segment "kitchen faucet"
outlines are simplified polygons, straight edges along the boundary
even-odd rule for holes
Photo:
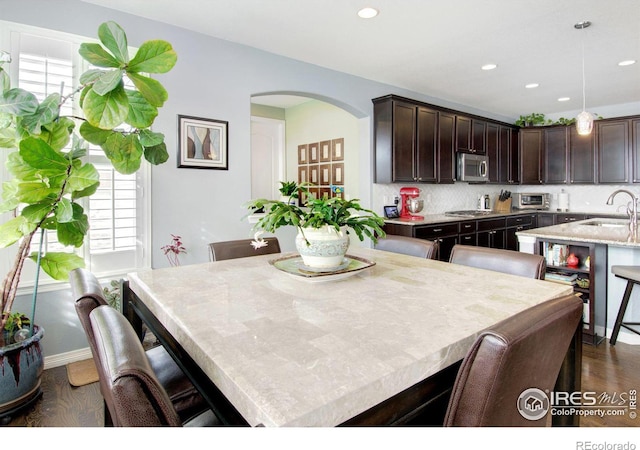
[[[606,202],[607,205],[613,205],[613,201],[615,196],[619,193],[625,193],[629,195],[632,199],[631,203],[632,207],[631,208],[627,207],[627,211],[629,215],[630,222],[630,226],[634,229],[637,225],[638,213],[638,202],[639,198],[633,193],[627,190],[623,189],[618,189],[612,193],[609,197]]]

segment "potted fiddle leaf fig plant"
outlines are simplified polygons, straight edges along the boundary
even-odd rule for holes
[[[129,55],[126,33],[116,22],[105,22],[98,27],[99,43],[83,43],[78,52],[93,67],[80,77],[80,85],[68,97],[55,92],[40,102],[33,93],[12,86],[4,66],[11,61],[10,55],[4,51],[0,64],[0,147],[8,152],[7,167],[13,178],[3,183],[0,213],[11,212],[12,217],[0,224],[0,249],[17,245],[13,264],[2,282],[0,302],[0,329],[14,326],[16,317],[23,317],[12,310],[24,264],[30,259],[37,263],[36,275],[41,268],[55,280],[67,280],[69,271],[85,265],[83,259],[72,250],[82,246],[89,228],[89,220],[80,202],[95,193],[99,185],[99,173],[93,165],[84,161],[89,142],[100,147],[117,172],[128,174],[137,172],[143,158],[152,164],[161,164],[168,159],[164,136],[150,129],[168,95],[162,84],[148,75],[168,72],[176,64],[177,56],[170,43],[162,40],[150,40],[142,43],[133,57]],[[0,362],[5,380],[0,377],[0,415],[9,408],[16,408],[16,398],[32,399],[37,392],[42,365],[33,362],[34,355],[41,355],[38,342],[44,330],[33,326],[38,283],[36,278],[33,294],[32,314],[28,333],[0,334]],[[56,231],[58,242],[70,248],[71,252],[43,252],[42,237],[45,231]],[[77,97],[84,117],[66,117],[61,114],[61,106]],[[38,347],[22,357],[15,352],[24,350],[32,339]],[[39,251],[32,251],[32,241],[40,233]],[[125,87],[125,79],[130,80],[134,87]],[[21,342],[11,343],[15,335]]]
[[[301,184],[294,190],[303,192],[308,200],[303,207],[277,200],[258,199],[250,201],[246,206],[252,213],[263,210],[262,215],[254,227],[258,231],[257,235],[264,231],[272,233],[282,226],[293,226],[297,228],[296,247],[305,265],[312,268],[330,270],[340,266],[349,245],[349,232],[353,231],[361,242],[367,236],[375,243],[379,237],[385,237],[383,228],[384,220],[374,212],[361,206],[358,199],[348,200],[341,197],[330,197],[314,198],[309,189],[311,185]],[[256,238],[258,247],[260,239]]]

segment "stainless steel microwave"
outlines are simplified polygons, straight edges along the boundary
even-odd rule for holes
[[[548,210],[550,206],[550,193],[512,193],[512,208],[517,209],[527,209],[544,210]]]
[[[457,181],[482,182],[488,182],[488,158],[483,155],[478,155],[466,153],[458,153],[457,160]]]

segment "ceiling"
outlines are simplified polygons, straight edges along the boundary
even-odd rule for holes
[[[597,114],[608,106],[640,102],[640,0],[440,0],[152,0],[85,0],[85,1],[163,22],[303,61],[411,90],[435,98],[485,111],[507,118],[537,112],[552,116],[567,112],[574,113],[582,109],[582,43],[585,47],[586,109]],[[379,16],[368,20],[360,19],[356,13],[363,5],[379,9]],[[593,24],[585,30],[574,29],[574,23],[590,20]],[[498,64],[492,71],[481,71],[481,66],[488,63]],[[618,61],[637,60],[636,64],[620,68]],[[539,87],[528,90],[524,85],[538,82]],[[559,97],[570,97],[569,101],[559,102]]]

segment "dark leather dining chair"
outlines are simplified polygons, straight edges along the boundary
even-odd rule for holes
[[[458,244],[453,247],[450,257],[449,262],[478,268],[490,270],[537,279],[544,279],[546,268],[546,262],[544,256],[509,250],[463,245]]]
[[[465,357],[457,375],[445,417],[444,426],[465,426],[469,427],[490,426],[544,426],[549,423],[547,414],[549,405],[544,410],[544,397],[540,398],[540,393],[547,393],[552,391],[574,334],[581,322],[583,303],[576,295],[569,295],[548,301],[521,312],[481,333]],[[534,388],[540,392],[524,392]]]
[[[394,235],[386,235],[386,238],[379,238],[377,242],[374,246],[375,249],[424,258],[429,259],[435,259],[437,256],[437,251],[438,247],[436,242],[417,238]]]
[[[263,239],[267,242],[267,245],[256,249],[251,245],[252,239],[213,242],[209,244],[210,254],[211,261],[218,261],[232,259],[269,254],[281,253],[279,242],[276,237],[268,237]]]
[[[159,381],[148,360],[147,355],[132,326],[123,315],[111,307],[102,305],[96,308],[90,313],[90,322],[95,339],[101,390],[114,427],[180,426],[215,426],[220,424],[213,412],[209,409],[185,421],[181,419],[166,391]]]
[[[203,398],[176,363],[162,346],[157,346],[145,351],[151,367],[160,383],[166,391],[180,417],[185,420],[207,409],[207,405]],[[104,296],[102,288],[94,274],[86,269],[80,268],[70,272],[69,279],[77,313],[86,335],[97,369],[101,372],[100,363],[96,350],[96,340],[89,319],[90,313],[96,308],[108,304]],[[110,426],[108,414],[105,410],[105,423]]]

